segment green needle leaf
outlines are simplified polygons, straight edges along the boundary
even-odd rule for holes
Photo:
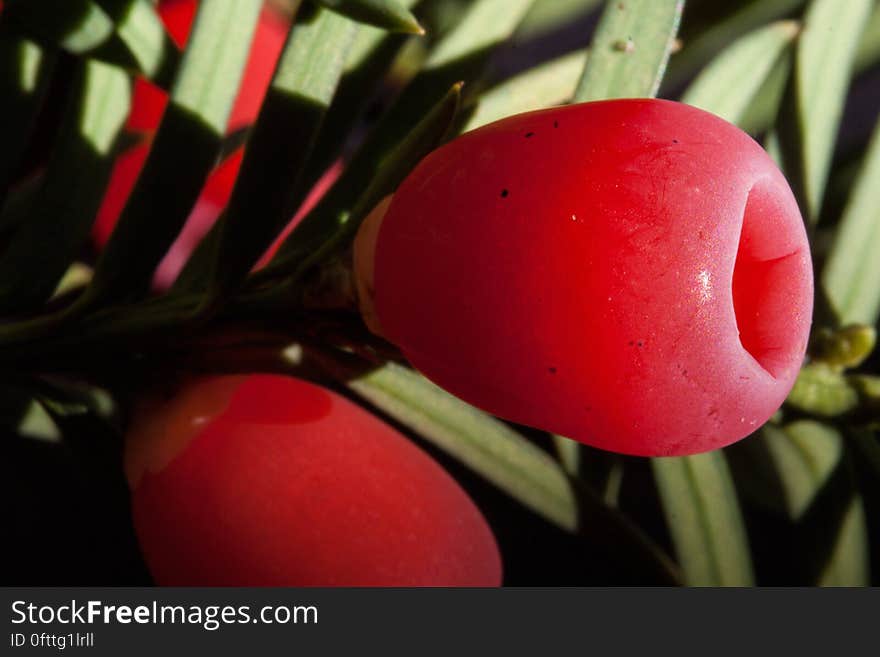
[[[805,523],[811,509],[839,466],[843,451],[843,438],[836,429],[816,421],[804,420],[790,423],[781,429],[768,424],[761,429],[762,437],[784,495],[788,517],[795,523]],[[823,517],[819,530],[829,540],[833,540],[819,574],[818,583],[824,586],[864,586],[869,584],[868,565],[868,540],[862,499],[857,495],[838,514],[836,526],[829,529]]]
[[[443,101],[438,92],[447,90],[458,81],[472,79],[481,72],[492,50],[509,38],[534,0],[478,0],[472,4],[457,26],[439,43],[426,62],[424,67],[374,129],[349,163],[338,181],[306,218],[283,243],[276,256],[275,264],[285,268],[300,261],[318,248],[314,237],[334,235],[366,188],[375,177],[375,168],[432,108]]]
[[[880,6],[876,6],[873,11],[868,22],[863,31],[855,58],[854,69],[857,72],[862,72],[876,62],[880,56]]]
[[[283,266],[287,262],[298,264],[293,275],[272,290],[269,294],[276,294],[284,298],[291,298],[303,275],[314,265],[324,262],[337,253],[355,234],[361,222],[384,197],[393,192],[406,175],[416,166],[421,159],[442,142],[454,123],[459,108],[462,84],[456,83],[447,93],[386,159],[379,164],[378,170],[349,213],[344,216],[343,221],[336,225],[321,221],[318,215],[310,215],[297,229],[300,245],[313,244],[313,249],[301,260],[282,261],[278,266]]]
[[[4,26],[51,45],[55,45],[75,55],[85,55],[107,43],[114,36],[114,25],[108,15],[96,4],[91,0],[7,0],[4,6],[3,15]]]
[[[378,28],[362,25],[358,31],[348,54],[343,73],[338,85],[336,93],[323,121],[322,126],[303,175],[303,183],[306,189],[310,189],[340,155],[343,147],[362,113],[404,46],[413,37],[407,34],[389,33]],[[409,9],[416,4],[416,0],[401,0],[401,4]]]
[[[677,33],[684,0],[608,0],[592,41],[591,52],[576,93],[576,100],[580,102],[616,98],[639,97],[652,97],[656,95]]]
[[[319,4],[331,10],[356,21],[388,30],[412,34],[425,34],[424,30],[409,10],[406,3],[399,0],[314,0]]]
[[[863,587],[871,585],[869,543],[866,513],[862,497],[857,495],[851,500],[840,525],[832,551],[819,577],[817,584],[824,587]]]
[[[839,463],[843,452],[843,447],[840,435],[830,427],[813,421],[796,421],[781,429],[769,424],[764,426],[761,431],[763,444],[767,449],[783,488],[786,513],[793,522],[802,518]]]
[[[168,34],[161,19],[149,0],[95,0],[115,24],[115,30],[119,39],[124,45],[131,59],[130,67],[164,88],[169,88],[180,61],[180,53]],[[124,55],[120,54],[120,66]]]
[[[577,530],[578,516],[575,495],[562,469],[551,457],[503,423],[454,397],[412,370],[389,362],[382,367],[351,381],[348,385],[358,394],[470,467],[523,504],[548,520],[569,531]]]
[[[302,184],[302,173],[342,72],[346,55],[357,29],[355,23],[332,12],[320,10],[309,22],[297,22],[292,31],[246,148],[243,163],[224,217],[220,225],[219,245],[213,275],[211,297],[217,299],[237,287],[293,214],[306,194]]]
[[[793,41],[798,32],[798,24],[793,21],[780,21],[754,31],[734,42],[717,56],[700,74],[681,97],[681,101],[709,111],[733,123],[738,124],[779,60]]]
[[[684,575],[685,583],[691,586],[748,586],[754,584],[754,579],[748,540],[735,489],[723,451],[716,451],[685,457],[651,459],[652,466],[666,518]]]
[[[260,3],[225,0],[204,0],[199,7],[191,37],[172,90],[169,104],[154,140],[148,159],[96,269],[92,284],[77,304],[77,312],[99,301],[140,294],[146,290],[154,269],[181,229],[219,153],[228,116],[235,98],[260,8]]]
[[[120,69],[96,61],[82,60],[74,86],[74,92],[47,172],[26,220],[13,237],[0,262],[0,312],[30,310],[50,297],[61,278],[86,241],[95,215],[101,203],[112,165],[113,146],[129,112],[130,83],[127,74]]]
[[[722,49],[749,32],[774,21],[788,17],[804,4],[806,0],[746,0],[738,3],[717,3],[725,5],[734,5],[735,9],[729,14],[718,20],[709,22],[705,29],[694,35],[685,36],[682,50],[672,56],[663,83],[664,88],[675,89],[690,78]],[[685,23],[688,27],[691,22],[686,17]]]
[[[569,54],[533,68],[499,84],[481,95],[475,111],[469,118],[463,130],[468,131],[508,116],[565,103],[572,99],[588,54],[582,51]]]
[[[577,477],[579,472],[581,451],[579,442],[555,434],[551,436],[560,463],[565,472],[573,477]]]
[[[10,190],[0,213],[0,235],[4,239],[25,222],[32,206],[40,191],[45,173],[43,172],[29,177]]]
[[[793,66],[794,58],[794,48],[786,48],[767,75],[761,88],[756,91],[752,101],[737,121],[737,125],[750,134],[757,135],[765,132],[771,128],[779,113]]]
[[[880,122],[878,122],[855,184],[852,189],[821,276],[821,281],[831,305],[843,325],[851,323],[875,324],[880,316],[880,228]]]
[[[819,215],[841,115],[855,55],[861,33],[868,20],[872,6],[871,0],[852,0],[842,3],[837,0],[813,0],[808,8],[804,18],[804,27],[797,46],[794,77],[795,108],[797,120],[799,160],[796,164],[802,193],[802,201],[808,220],[814,223]]]
[[[3,121],[0,125],[0,206],[2,206],[8,187],[15,174],[46,92],[54,65],[55,59],[53,55],[45,52],[36,44],[24,38],[9,34],[0,33],[0,98],[3,104]]]
[[[516,39],[520,42],[563,29],[572,22],[582,19],[595,10],[603,0],[541,0],[535,3],[517,30]]]
[[[9,0],[5,5],[4,24],[45,44],[58,47],[75,55],[91,57],[141,73],[163,86],[169,85],[179,59],[179,54],[149,0]]]

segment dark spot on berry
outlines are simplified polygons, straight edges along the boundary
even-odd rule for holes
[[[531,138],[536,133],[532,132],[529,132],[525,134],[525,138]]]
[[[643,345],[643,341],[637,341],[636,346],[638,347],[642,347]]]
[[[510,192],[506,189],[503,189],[500,194],[501,197],[504,198],[508,197],[509,193]]]
[[[679,142],[679,140],[677,139],[672,139],[673,143],[678,144]]]
[[[556,374],[557,372],[557,368],[555,367],[549,367],[548,370],[550,374]]]
[[[560,127],[559,126],[558,121],[554,121],[553,123],[553,127],[556,128]]]

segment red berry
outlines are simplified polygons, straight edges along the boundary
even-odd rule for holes
[[[373,242],[373,310],[382,330],[426,376],[466,401],[507,419],[551,431],[615,452],[652,456],[697,453],[724,446],[753,432],[778,408],[790,390],[804,356],[812,311],[813,287],[809,247],[797,204],[782,174],[758,144],[739,129],[704,111],[665,100],[629,99],[575,105],[513,116],[462,136],[429,155],[400,186]]]
[[[145,409],[136,420],[126,443],[126,471],[131,485],[134,525],[149,569],[159,585],[386,586],[498,586],[502,577],[500,559],[492,533],[477,508],[455,481],[419,448],[361,408],[334,393],[301,380],[274,375],[218,376],[189,384],[169,402]]]

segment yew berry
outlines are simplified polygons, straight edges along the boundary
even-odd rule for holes
[[[398,189],[385,214],[380,209],[363,225],[355,268],[366,272],[360,286],[372,325],[400,348],[413,365],[453,394],[503,418],[555,432],[604,449],[635,455],[681,455],[719,448],[752,433],[779,407],[793,384],[805,352],[812,311],[813,287],[809,248],[798,206],[784,177],[760,146],[742,131],[715,116],[684,104],[652,99],[626,99],[575,105],[517,115],[463,135],[425,158]]]
[[[502,568],[494,536],[475,505],[451,477],[415,445],[353,403],[321,387],[300,380],[274,375],[208,377],[188,384],[170,402],[148,405],[138,414],[126,442],[125,467],[131,488],[134,525],[148,567],[159,585],[386,586],[499,586]]]

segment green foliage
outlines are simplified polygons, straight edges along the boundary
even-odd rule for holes
[[[798,138],[794,147],[800,158],[791,168],[802,188],[802,205],[810,221],[815,222],[818,217],[850,75],[861,32],[868,19],[872,3],[868,0],[854,0],[843,5],[833,0],[814,0],[810,4],[804,17],[803,32],[798,42],[792,88],[794,108]]]
[[[207,0],[200,5],[189,46],[185,53],[170,96],[170,100],[143,171],[121,217],[111,240],[98,263],[93,282],[78,304],[85,308],[105,301],[143,294],[155,267],[173,242],[216,160],[242,72],[259,11],[259,5],[254,3],[230,3],[223,0]]]
[[[573,531],[579,526],[576,499],[572,487],[559,464],[523,437],[510,429],[507,425],[460,401],[409,369],[390,363],[383,367],[351,380],[350,385],[358,394],[414,430],[420,435],[456,457],[528,507],[563,528]]]
[[[702,108],[738,125],[758,94],[798,32],[798,25],[793,21],[781,21],[758,29],[735,41],[706,66],[681,97],[682,102]]]
[[[513,114],[544,108],[565,103],[573,99],[578,81],[585,64],[586,56],[584,52],[575,52],[535,67],[488,90],[479,97],[477,106],[467,121],[463,131],[470,130]]]
[[[350,20],[326,11],[320,11],[310,21],[294,26],[264,102],[255,128],[247,143],[243,164],[225,215],[221,221],[218,248],[211,284],[210,298],[218,298],[238,286],[302,201],[306,191],[302,188],[302,174],[327,109],[335,93],[356,28]]]
[[[354,20],[385,29],[406,33],[423,34],[424,30],[408,9],[405,3],[398,0],[314,0],[319,4]]]
[[[3,100],[5,121],[1,127],[3,147],[0,151],[0,207],[9,184],[25,148],[48,85],[55,58],[35,43],[25,38],[0,31],[0,96]]]
[[[716,451],[687,457],[652,459],[653,470],[686,584],[694,586],[747,586],[754,583],[748,540],[735,489],[723,452]]]
[[[171,80],[179,60],[179,53],[164,28],[149,0],[8,0],[4,14],[4,24],[50,47],[56,47],[77,55],[91,57],[135,71],[155,81],[162,86],[167,86]]]
[[[533,0],[477,0],[461,18],[457,26],[438,43],[418,73],[383,117],[347,164],[344,173],[334,187],[322,199],[301,225],[282,245],[276,257],[276,265],[285,269],[313,253],[329,235],[335,234],[337,227],[345,223],[362,190],[368,186],[377,166],[423,115],[439,102],[451,85],[480,74],[492,50],[509,37]]]
[[[880,251],[880,223],[877,216],[877,209],[880,205],[880,124],[877,125],[865,155],[858,178],[852,188],[847,206],[841,218],[839,229],[822,273],[821,283],[840,322],[844,324],[858,322],[874,325],[880,317],[880,260],[877,256]]]
[[[607,2],[591,46],[591,53],[575,95],[576,100],[583,101],[656,95],[677,33],[684,0],[628,0],[624,2]]]
[[[183,54],[172,44],[150,0],[6,0],[0,20],[0,303],[0,423],[15,437],[62,443],[89,421],[113,424],[137,388],[196,370],[288,371],[334,383],[429,446],[491,484],[492,494],[513,499],[512,512],[575,540],[586,556],[596,546],[650,583],[864,585],[877,581],[878,482],[880,478],[880,387],[874,341],[880,306],[880,126],[857,92],[862,72],[876,75],[880,51],[880,8],[868,0],[744,0],[736,3],[666,0],[303,0],[298,11],[255,125],[231,138],[225,133],[261,5],[255,2],[203,0]],[[396,352],[367,333],[352,307],[351,242],[361,221],[434,148],[456,134],[516,113],[578,100],[658,95],[716,112],[764,141],[787,173],[808,222],[821,286],[810,354],[785,405],[773,420],[737,446],[702,455],[650,460],[608,456],[565,439],[511,426],[449,395],[407,366]],[[169,293],[150,293],[149,280],[182,227],[225,147],[244,142],[245,156],[228,205]],[[134,139],[149,139],[150,153],[109,244],[98,257],[86,245],[117,155]],[[134,74],[170,91],[170,103],[154,136],[132,135],[124,129]],[[251,271],[328,167],[341,158],[344,172],[288,235],[266,269]],[[837,140],[846,103],[872,118],[872,138]],[[283,348],[305,336],[315,369],[293,368]],[[597,25],[570,51],[545,46],[580,25]],[[525,65],[505,66],[511,45],[537,54]],[[272,337],[268,350],[237,338],[255,332]],[[783,576],[773,566],[791,562]]]
[[[73,84],[72,94],[50,164],[31,208],[21,227],[15,232],[0,261],[0,312],[13,313],[31,310],[46,301],[86,240],[103,196],[111,172],[114,143],[129,112],[129,79],[123,71],[97,61],[83,60]]]

